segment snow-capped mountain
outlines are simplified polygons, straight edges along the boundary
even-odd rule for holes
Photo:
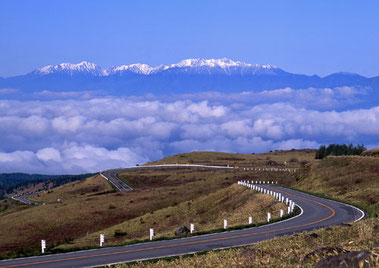
[[[157,94],[182,93],[193,93],[207,91],[232,92],[271,90],[288,87],[293,89],[315,87],[330,87],[350,86],[369,87],[379,90],[379,77],[368,78],[354,74],[342,73],[332,74],[322,78],[316,75],[311,76],[299,74],[292,74],[272,65],[264,65],[252,64],[224,58],[220,59],[186,59],[174,64],[154,66],[140,63],[118,66],[104,69],[93,63],[84,61],[77,64],[67,63],[46,66],[25,75],[0,79],[0,88],[10,88],[28,92],[51,91],[59,92],[64,91],[86,91],[95,90],[120,95],[143,95],[149,93]]]
[[[95,64],[84,61],[78,64],[64,63],[57,65],[49,65],[38,69],[34,71],[34,74],[41,75],[46,75],[58,73],[65,73],[70,75],[81,74],[91,74],[97,76],[102,76],[121,75],[127,73],[133,73],[143,75],[148,75],[163,72],[177,72],[193,74],[224,74],[228,75],[237,74],[243,75],[260,74],[274,74],[279,71],[281,71],[278,67],[270,65],[249,64],[244,62],[231,60],[226,58],[220,59],[186,59],[174,64],[166,65],[161,65],[154,67],[144,64],[139,63],[128,65],[124,65],[103,69]]]
[[[106,75],[103,69],[95,64],[85,61],[84,61],[77,64],[67,63],[63,63],[56,65],[51,65],[45,66],[34,71],[33,73],[39,75],[45,75],[57,73],[63,73],[71,75],[74,75],[79,73],[84,74],[88,74],[96,76]]]
[[[208,73],[209,74],[217,73],[234,74],[256,74],[260,72],[271,73],[275,73],[275,71],[280,70],[277,66],[267,65],[249,64],[244,62],[238,61],[234,61],[230,59],[226,58],[221,59],[189,59],[183,60],[178,63],[165,66],[163,66],[162,70],[176,70],[181,69],[182,72]]]
[[[155,72],[156,68],[150,66],[146,64],[144,64],[136,63],[138,64],[124,65],[116,67],[112,67],[105,70],[105,75],[112,75],[117,74],[119,75],[125,72],[129,72],[144,75],[148,75],[154,72]]]

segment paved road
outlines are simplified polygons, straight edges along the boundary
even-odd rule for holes
[[[364,216],[364,213],[358,209],[344,204],[279,187],[266,185],[261,187],[278,192],[294,201],[302,210],[301,214],[290,219],[269,225],[241,230],[208,235],[204,235],[167,241],[159,241],[120,247],[115,247],[92,250],[81,251],[64,254],[50,255],[0,261],[0,267],[87,267],[100,266],[109,264],[129,262],[139,260],[179,255],[217,249],[251,244],[278,236],[344,223],[358,220]]]
[[[126,171],[128,169],[113,169],[111,170],[103,171],[100,175],[110,182],[117,190],[122,192],[125,191],[129,191],[134,189],[128,185],[117,177],[117,174],[119,174]]]
[[[41,203],[29,200],[28,197],[34,196],[39,194],[39,192],[36,193],[28,194],[17,195],[15,196],[10,197],[12,198],[12,199],[20,202],[25,204],[32,205],[44,205]]]

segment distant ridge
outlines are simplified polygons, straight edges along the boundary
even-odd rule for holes
[[[379,88],[379,77],[369,78],[355,74],[341,72],[322,77],[315,75],[292,74],[272,65],[265,65],[251,64],[240,61],[235,61],[225,58],[219,59],[186,59],[174,64],[166,65],[159,65],[154,67],[141,63],[117,66],[104,69],[94,63],[84,61],[77,64],[67,63],[45,66],[24,75],[0,79],[0,88],[11,88],[27,92],[50,91],[54,92],[69,91],[85,91],[98,90],[117,95],[141,95],[149,93],[157,94],[184,93],[194,93],[206,91],[233,92],[269,90],[289,87],[293,89],[315,87],[330,87],[351,86]]]
[[[77,64],[67,63],[62,63],[54,66],[50,65],[37,69],[31,73],[38,75],[47,75],[57,73],[65,73],[70,75],[81,74],[91,74],[95,76],[110,76],[116,74],[121,74],[124,72],[129,72],[139,74],[148,75],[173,70],[185,72],[205,73],[209,74],[216,73],[233,74],[237,73],[244,74],[255,74],[258,72],[273,72],[280,70],[280,69],[272,65],[268,65],[249,64],[244,62],[231,60],[226,58],[220,59],[186,59],[179,62],[179,63],[167,65],[161,65],[154,67],[152,67],[146,64],[136,63],[137,64],[124,65],[103,69],[96,64],[84,61]]]

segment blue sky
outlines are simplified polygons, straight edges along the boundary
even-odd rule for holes
[[[324,75],[339,71],[355,72],[368,76],[379,76],[379,28],[379,1],[354,1],[342,0],[328,1],[324,0],[314,1],[196,1],[158,1],[154,0],[126,1],[82,1],[78,0],[70,1],[26,1],[2,0],[0,4],[0,76],[6,77],[26,73],[38,67],[65,62],[77,63],[83,60],[93,61],[103,67],[141,62],[153,65],[174,63],[186,58],[217,58],[226,57],[251,63],[272,64],[291,72]]]
[[[55,92],[48,87],[42,91],[30,93],[30,98],[10,98],[24,93],[16,88],[0,88],[0,171],[5,172],[22,172],[48,174],[86,173],[121,167],[133,166],[174,154],[199,150],[247,153],[297,148],[318,148],[321,144],[340,143],[364,144],[369,148],[379,148],[379,110],[377,89],[368,87],[345,86],[332,88],[284,88],[254,92],[225,93],[215,92],[200,92],[195,94],[169,95],[119,96],[105,95],[79,88],[75,91]],[[105,68],[124,64],[145,63],[152,65],[176,63],[185,58],[228,58],[252,63],[277,65],[288,72],[325,75],[340,71],[354,72],[368,76],[379,76],[379,1],[350,1],[346,0],[292,1],[198,1],[128,0],[116,1],[76,1],[0,0],[0,76],[6,77],[26,73],[38,67],[65,62],[77,63],[87,59]]]

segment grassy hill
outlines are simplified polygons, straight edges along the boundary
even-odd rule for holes
[[[379,157],[379,148],[374,148],[376,149],[367,150],[361,153],[363,154],[360,155],[365,156]]]
[[[312,160],[310,155],[304,155],[307,163],[301,167],[295,178],[288,186],[294,188],[356,204],[364,207],[371,217],[350,225],[325,228],[312,232],[306,232],[277,238],[262,242],[251,246],[219,251],[213,251],[192,256],[138,263],[130,266],[132,267],[234,267],[313,267],[319,260],[328,256],[350,251],[367,251],[373,253],[373,261],[379,262],[379,246],[378,231],[379,221],[378,217],[379,207],[379,158],[352,156],[330,156],[322,160]],[[119,265],[115,267],[124,267],[127,265]],[[266,154],[273,158],[270,153]]]
[[[98,244],[98,233],[103,231],[106,235],[106,245],[123,243],[137,239],[145,239],[148,234],[148,228],[154,227],[158,236],[173,236],[174,229],[181,225],[188,226],[190,222],[195,223],[196,231],[203,231],[222,227],[222,222],[225,216],[231,225],[247,224],[246,209],[254,213],[254,222],[264,221],[266,213],[270,211],[273,215],[279,215],[279,211],[282,205],[270,197],[264,197],[234,185],[239,180],[281,180],[289,183],[295,180],[294,173],[262,172],[235,170],[214,170],[173,169],[169,170],[143,170],[124,173],[119,176],[136,189],[123,193],[115,192],[111,186],[100,176],[95,176],[86,180],[69,183],[53,189],[33,198],[33,200],[45,203],[44,206],[26,208],[22,205],[11,213],[0,216],[0,225],[4,226],[0,235],[0,252],[4,255],[12,256],[39,252],[39,239],[46,239],[49,248],[63,247],[94,246]],[[284,151],[270,154],[250,159],[250,165],[258,165],[270,167],[272,157],[276,159],[283,158]],[[234,163],[229,159],[219,159],[217,152],[214,157],[209,157],[213,163]],[[253,205],[257,201],[261,202],[260,206]],[[296,152],[287,152],[293,157]],[[303,159],[298,156],[299,162]]]
[[[372,158],[348,156],[335,157],[331,156],[302,168],[301,172],[299,172],[297,180],[292,186],[299,189],[315,193],[320,193],[330,197],[339,199],[362,206],[370,213],[376,217],[379,210],[379,158]]]
[[[0,173],[0,200],[15,194],[19,194],[27,192],[31,192],[53,188],[67,183],[75,181],[80,180],[93,176],[94,174],[68,175],[46,175],[36,174],[14,173]]]
[[[104,232],[106,239],[106,245],[114,245],[147,238],[149,228],[153,227],[158,236],[172,236],[176,227],[194,222],[196,231],[204,231],[222,227],[222,219],[227,218],[230,225],[246,224],[248,213],[254,214],[254,222],[264,221],[268,211],[277,216],[282,205],[270,197],[249,191],[234,184],[239,180],[277,180],[280,184],[306,191],[323,194],[327,196],[361,204],[376,214],[378,207],[379,158],[367,157],[328,157],[322,160],[315,160],[315,150],[292,150],[290,151],[278,151],[262,154],[239,154],[204,152],[196,152],[171,156],[148,164],[165,164],[186,163],[233,166],[237,163],[240,168],[233,170],[178,169],[162,170],[142,170],[123,173],[118,176],[136,190],[124,193],[116,192],[102,177],[97,175],[87,179],[60,186],[33,198],[35,201],[47,203],[43,207],[27,206],[8,200],[0,200],[0,223],[2,227],[0,234],[0,257],[32,254],[39,252],[39,239],[47,239],[48,248],[62,249],[97,245],[99,234]],[[316,232],[319,238],[309,239],[309,233],[266,241],[250,247],[210,253],[204,255],[167,262],[162,260],[155,264],[151,263],[142,265],[162,267],[167,266],[193,266],[197,263],[208,263],[212,266],[233,266],[237,263],[245,264],[250,261],[258,266],[279,266],[297,264],[306,254],[323,246],[341,244],[342,248],[370,250],[374,242],[375,224],[379,224],[376,217],[356,224],[351,227],[333,227],[334,233],[329,230],[320,230]],[[297,173],[243,170],[243,167],[288,168],[297,168]],[[288,245],[289,251],[280,250],[280,245]]]
[[[236,164],[240,167],[258,167],[298,168],[303,166],[307,163],[313,162],[314,160],[316,150],[304,149],[305,150],[278,151],[259,154],[241,154],[217,152],[195,152],[179,154],[167,157],[157,161],[147,163],[146,165],[165,164],[173,164],[177,163],[182,164],[193,164],[234,166]]]

